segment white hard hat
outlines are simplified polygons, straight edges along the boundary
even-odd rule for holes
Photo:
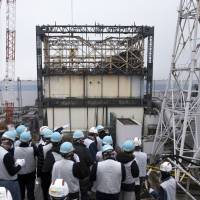
[[[39,132],[40,130],[40,135],[44,135],[43,134],[44,129],[48,128],[48,126],[42,126],[41,128],[40,126]]]
[[[136,147],[137,146],[141,146],[141,139],[137,137],[135,137],[133,141]]]
[[[171,172],[172,171],[172,167],[171,163],[170,163],[166,161],[164,162],[160,165],[160,171],[167,172]]]
[[[7,200],[12,200],[12,197],[10,191],[8,190],[4,187],[0,187],[0,199]]]
[[[92,127],[89,129],[89,133],[93,133],[97,134],[98,132],[96,128],[97,127]]]
[[[66,197],[69,193],[69,189],[67,183],[62,179],[57,179],[51,183],[49,190],[49,194],[51,197],[58,198],[62,198]]]

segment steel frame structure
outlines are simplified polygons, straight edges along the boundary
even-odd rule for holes
[[[193,171],[197,170],[199,172],[199,166],[194,170],[195,163],[199,163],[200,155],[200,138],[199,134],[200,128],[200,48],[200,42],[199,38],[200,34],[199,30],[200,14],[200,4],[199,0],[180,0],[180,4],[178,12],[178,17],[173,51],[170,71],[167,85],[162,104],[160,115],[153,146],[152,151],[153,156],[160,154],[160,150],[164,147],[164,153],[169,153],[174,159],[173,164],[175,167],[175,176],[181,189],[193,199],[196,199],[190,190],[189,183],[186,189],[183,177],[187,175],[189,178],[188,183],[191,181],[199,186],[199,176]],[[187,171],[190,175],[190,176],[185,172]]]
[[[152,90],[153,65],[154,31],[154,27],[142,26],[107,26],[94,24],[96,25],[88,25],[46,26],[37,26],[36,29],[37,66],[38,88],[38,98],[39,110],[42,110],[42,107],[49,105],[54,106],[58,105],[63,106],[75,105],[77,106],[90,105],[97,106],[99,105],[98,100],[94,99],[81,100],[75,99],[64,100],[56,99],[44,99],[43,92],[43,76],[66,75],[128,75],[126,76],[136,75],[145,77],[147,81],[146,92],[146,97],[148,100],[149,106],[151,106]],[[130,99],[124,103],[120,100],[107,100],[103,99],[102,103],[107,105],[126,106],[135,105],[134,101],[139,103],[137,105],[143,105],[140,99]],[[147,56],[146,61],[146,65],[144,68],[144,56]]]

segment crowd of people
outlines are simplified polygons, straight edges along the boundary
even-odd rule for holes
[[[25,199],[32,200],[36,199],[34,189],[36,179],[40,181],[44,200],[54,199],[81,200],[87,200],[91,199],[102,200],[140,200],[141,188],[145,185],[144,183],[147,177],[147,154],[141,151],[142,144],[140,138],[131,138],[125,141],[120,148],[114,147],[112,136],[108,133],[102,125],[90,128],[87,134],[80,130],[75,130],[72,135],[72,138],[68,137],[66,138],[62,133],[64,126],[53,131],[45,125],[40,128],[40,140],[37,142],[33,142],[31,133],[25,125],[20,125],[15,129],[5,131],[1,137],[0,156],[0,194],[2,189],[5,194],[9,194],[13,200],[23,200]],[[151,196],[156,199],[165,200],[175,200],[176,192],[176,183],[174,179],[170,174],[172,167],[169,162],[163,162],[160,166],[162,183],[158,189],[146,188]]]

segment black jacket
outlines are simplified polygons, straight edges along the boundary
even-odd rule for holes
[[[117,160],[118,161],[124,164],[128,163],[129,162],[133,161],[131,165],[131,173],[133,178],[135,178],[139,177],[139,169],[137,164],[135,160],[133,159],[135,158],[134,155],[129,153],[130,154],[123,152],[119,152],[121,153],[118,153],[116,158]],[[124,191],[134,191],[135,189],[135,183],[130,184],[122,183],[121,188]]]
[[[52,172],[53,166],[55,162],[54,156],[53,156],[52,152],[55,152],[59,154],[60,145],[56,146],[53,146],[51,150],[47,152],[46,157],[44,160],[43,166],[42,168],[42,172],[46,172],[44,173],[48,172],[50,173]]]
[[[75,152],[79,157],[81,163],[84,168],[86,175],[87,173],[89,177],[90,170],[90,166],[93,164],[93,160],[90,152],[89,149],[87,149],[85,145],[81,143],[76,142],[75,141],[73,145],[75,149]]]

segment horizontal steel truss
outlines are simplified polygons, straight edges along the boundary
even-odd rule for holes
[[[41,34],[48,33],[48,34],[53,33],[60,33],[64,34],[69,33],[85,33],[89,34],[90,33],[101,34],[105,33],[124,34],[128,34],[132,33],[137,34],[142,34],[144,37],[149,36],[154,34],[154,29],[153,27],[145,26],[128,26],[114,25],[108,26],[104,25],[100,25],[94,24],[96,25],[68,25],[64,26],[54,25],[40,26],[40,30]]]
[[[69,75],[99,75],[122,75],[122,71],[115,69],[114,68],[111,72],[110,69],[105,67],[101,67],[97,69],[89,68],[84,68],[74,69],[62,67],[63,68],[50,68],[52,69],[47,68],[43,69],[42,72],[43,76],[54,76],[56,75],[60,76]],[[125,71],[123,71],[123,75],[131,76],[130,75],[144,76],[147,72],[146,68],[139,68],[132,70],[128,69]]]
[[[49,107],[94,107],[99,106],[120,107],[127,107],[131,106],[131,107],[135,106],[138,107],[143,106],[143,99],[137,98],[76,98],[71,97],[63,99],[55,98],[44,98],[43,102],[43,106],[44,108]]]

